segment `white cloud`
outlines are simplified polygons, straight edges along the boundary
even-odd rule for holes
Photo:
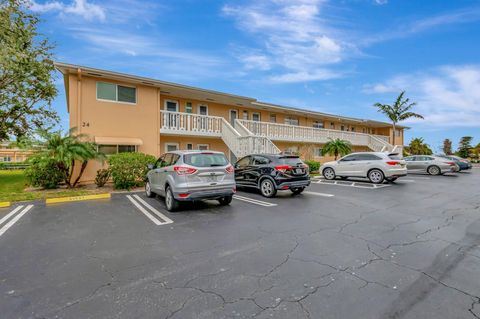
[[[425,121],[417,120],[410,120],[411,123],[421,122],[431,126],[437,126],[480,127],[480,65],[462,65],[460,66],[444,66],[425,72],[419,72],[414,74],[397,76],[384,82],[366,86],[364,91],[367,93],[393,93],[398,94],[401,90],[406,90],[409,97],[418,102],[417,111],[425,116]]]
[[[378,5],[383,5],[388,3],[388,0],[374,0],[374,2]]]
[[[240,60],[247,69],[270,70],[273,74],[268,78],[275,82],[298,82],[323,80],[340,76],[325,67],[341,62],[353,45],[344,42],[339,34],[339,30],[330,27],[321,16],[322,11],[325,0],[298,0],[294,1],[278,0],[271,0],[262,2],[256,1],[245,5],[231,6],[223,6],[223,13],[234,19],[241,30],[256,35],[260,44],[259,48],[249,49],[256,52],[254,55],[246,55],[240,56]]]
[[[29,7],[31,11],[43,13],[48,12],[60,12],[61,14],[72,15],[76,15],[81,17],[87,20],[93,20],[97,19],[101,21],[104,21],[106,17],[104,8],[99,5],[91,3],[86,0],[75,0],[69,4],[65,4],[64,2],[56,1],[52,1],[43,3],[39,3],[34,0],[30,0],[29,3]]]

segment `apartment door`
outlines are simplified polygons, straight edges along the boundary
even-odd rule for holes
[[[168,128],[173,128],[175,129],[179,123],[178,116],[177,111],[178,113],[178,102],[176,101],[165,101],[165,110],[170,113],[165,113],[164,120],[164,126]]]
[[[229,115],[230,122],[233,127],[235,126],[235,121],[238,117],[238,111],[236,110],[230,110],[230,117]]]
[[[199,120],[200,121],[199,126],[200,130],[204,131],[208,131],[209,126],[208,119],[208,106],[206,105],[199,105],[198,110],[199,115],[202,115]]]

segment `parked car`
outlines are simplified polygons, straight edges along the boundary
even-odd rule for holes
[[[347,155],[336,161],[328,162],[322,165],[320,169],[325,179],[332,180],[338,177],[345,179],[349,177],[366,177],[373,183],[377,184],[382,183],[386,180],[392,182],[396,180],[399,177],[407,175],[407,171],[406,164],[399,154],[395,153],[371,152],[360,152]]]
[[[416,172],[427,173],[431,175],[440,175],[446,173],[453,172],[457,171],[457,167],[454,161],[444,158],[436,156],[428,155],[416,155],[410,156],[404,158],[407,164],[407,168],[408,172]]]
[[[246,156],[237,161],[235,165],[235,180],[238,187],[250,187],[259,189],[262,195],[266,197],[274,197],[278,190],[290,190],[294,194],[300,194],[310,183],[309,171],[308,167],[298,156],[292,155],[264,154],[256,154]]]
[[[447,159],[455,162],[458,166],[460,171],[463,170],[467,170],[472,168],[472,164],[466,159],[461,158],[461,157],[450,155],[438,155],[438,157],[446,158]]]
[[[221,205],[228,205],[232,201],[232,197],[236,190],[234,175],[234,169],[222,152],[202,151],[173,151],[165,154],[160,157],[154,165],[150,165],[146,178],[145,188],[146,196],[153,197],[157,194],[164,196],[167,210],[174,211],[178,209],[181,201],[190,201],[206,199],[217,199]]]

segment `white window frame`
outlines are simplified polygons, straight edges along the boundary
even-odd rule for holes
[[[312,125],[313,127],[314,128],[323,129],[325,128],[324,121],[319,120],[315,120]],[[317,127],[317,125],[318,125],[321,124],[321,127]]]
[[[261,113],[257,112],[252,112],[252,121],[261,122]],[[254,120],[254,116],[257,115],[258,115],[258,121]]]
[[[185,104],[185,113],[194,114],[194,112],[193,103],[189,101],[186,101]],[[191,110],[191,112],[189,112],[191,113],[187,112],[187,104],[190,104]]]
[[[297,117],[290,116],[286,116],[284,119],[284,124],[292,126],[299,126],[300,122],[299,123],[299,118]],[[293,120],[295,120],[297,124],[292,124],[289,122]]]
[[[209,144],[197,144],[197,149],[200,150],[202,150],[199,148],[205,146],[208,148],[205,150],[209,150]]]
[[[168,146],[176,146],[176,150],[179,150],[180,149],[179,144],[180,143],[165,143],[165,146],[164,146],[166,154],[168,152],[172,152],[168,150]]]
[[[323,157],[322,153],[323,147],[315,147],[314,152],[314,156],[317,157]],[[320,152],[317,152],[318,151]]]
[[[104,102],[115,103],[131,105],[136,105],[138,100],[138,89],[136,86],[114,83],[102,81],[96,81],[96,88],[95,86],[96,100],[99,101]],[[115,91],[116,97],[115,95],[115,100],[102,99],[98,98],[98,83],[103,83],[108,84],[115,85],[116,89]],[[118,86],[128,87],[136,89],[135,90],[135,103],[130,102],[118,101]]]
[[[167,102],[172,102],[176,104],[176,111],[174,112],[179,112],[179,102],[176,100],[175,100],[168,99],[164,100],[164,110],[167,111],[168,111],[167,106]]]
[[[197,104],[197,113],[198,115],[207,116],[209,115],[209,109],[208,104],[204,104],[200,103],[201,104]],[[206,107],[207,114],[203,115],[199,112],[201,112],[201,107]]]

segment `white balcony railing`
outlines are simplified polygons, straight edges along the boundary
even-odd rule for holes
[[[161,111],[160,118],[161,127],[160,128],[161,133],[184,134],[193,135],[221,136],[222,128],[222,117],[210,116],[196,114],[165,111]]]
[[[332,139],[336,139],[337,138],[349,141],[353,145],[367,146],[373,150],[378,151],[389,151],[393,149],[393,146],[388,143],[389,137],[387,136],[373,135],[363,133],[342,131],[310,127],[281,124],[246,120],[235,120],[239,123],[254,135],[266,137],[272,140],[276,140],[296,142],[325,143]]]

